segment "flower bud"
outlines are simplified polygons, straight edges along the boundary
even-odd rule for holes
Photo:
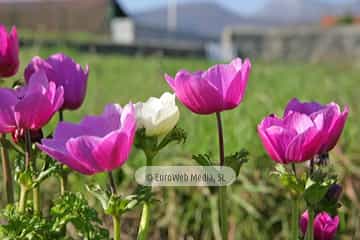
[[[145,103],[140,102],[135,105],[137,120],[137,129],[145,128],[145,136],[160,136],[165,135],[173,129],[177,123],[179,119],[179,110],[175,102],[175,95],[166,92],[159,98],[151,97]]]
[[[320,212],[322,213],[318,213],[314,219],[313,227],[314,229],[314,240],[334,240],[338,229],[339,223],[339,217],[337,216],[333,217],[329,215],[329,214],[325,212]],[[309,216],[308,211],[305,211],[302,215],[300,221],[300,228],[303,235],[304,236],[305,236],[309,220]]]
[[[19,66],[19,42],[17,34],[17,30],[14,26],[9,33],[7,32],[5,27],[4,26],[0,24],[0,78],[5,77],[10,77],[16,74],[18,70]]]

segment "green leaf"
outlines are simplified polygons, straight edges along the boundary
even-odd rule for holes
[[[192,155],[192,159],[196,161],[200,166],[212,166],[213,164],[211,158],[211,154],[209,153],[205,153],[207,154],[202,154]]]
[[[158,141],[158,137],[156,136],[150,137],[145,135],[145,129],[143,128],[138,130],[137,129],[136,134],[134,144],[135,147],[144,151],[147,156],[152,158],[152,157],[156,155],[158,151],[158,145],[157,147]]]
[[[108,209],[109,206],[108,205],[110,198],[110,197],[107,191],[103,190],[100,186],[101,185],[87,185],[85,186],[87,190],[90,194],[91,194],[97,199],[99,200],[104,210]]]
[[[146,136],[145,132],[145,128],[143,128],[136,131],[136,132],[134,144],[136,148],[143,149],[143,150],[148,149],[155,149],[157,145],[157,138],[156,136],[152,137]]]
[[[31,172],[29,171],[23,171],[25,172],[21,172],[16,175],[16,179],[20,185],[22,185],[28,188],[29,189],[31,189],[33,185],[33,181]]]
[[[225,157],[225,166],[231,167],[235,172],[236,176],[236,178],[239,174],[241,166],[248,161],[248,157],[249,153],[247,150],[243,149],[229,156]]]
[[[320,202],[324,197],[328,190],[329,186],[327,183],[321,183],[313,181],[311,178],[308,178],[308,179],[305,186],[304,198],[308,204],[308,205],[313,206],[314,206]]]
[[[187,134],[186,134],[185,130],[182,129],[176,126],[176,127],[171,130],[163,139],[158,146],[157,149],[160,150],[169,144],[169,143],[174,142],[181,143],[185,143],[187,138]]]
[[[300,194],[304,192],[305,187],[305,183],[304,176],[302,176],[296,177],[292,172],[287,170],[285,166],[281,164],[277,164],[275,168],[275,171],[271,173],[273,175],[277,177],[282,185],[287,189],[293,193],[298,194]]]
[[[53,207],[51,209],[51,215],[54,220],[52,227],[53,231],[61,231],[68,223],[72,223],[72,225],[76,228],[77,234],[81,239],[96,240],[102,240],[109,239],[109,234],[107,230],[101,226],[102,222],[98,217],[97,213],[95,209],[89,206],[86,200],[81,193],[75,193],[67,192],[56,200]]]
[[[33,187],[36,187],[37,186],[42,182],[49,177],[54,173],[55,173],[57,169],[58,168],[54,166],[52,167],[51,167],[45,170],[40,172],[40,173],[34,181],[33,183]]]
[[[150,187],[143,186],[139,186],[135,191],[133,194],[124,197],[120,196],[114,196],[116,195],[111,196],[111,197],[108,203],[108,207],[105,211],[107,214],[112,215],[120,215],[124,214],[124,213],[132,210],[138,206],[145,202],[150,202],[154,201],[153,196],[153,194]]]

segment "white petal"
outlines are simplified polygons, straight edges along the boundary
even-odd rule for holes
[[[137,113],[138,128],[146,128],[146,135],[151,136],[158,135],[162,135],[166,134],[173,129],[177,122],[179,118],[179,110],[175,103],[175,95],[166,92],[159,98],[151,97],[144,103],[139,103],[135,104],[136,113]]]

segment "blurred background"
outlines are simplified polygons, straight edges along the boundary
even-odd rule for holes
[[[0,17],[2,22],[11,25],[15,25],[24,30],[23,35],[24,43],[30,44],[34,38],[41,36],[43,40],[48,39],[42,34],[50,32],[54,35],[54,40],[68,40],[70,45],[74,45],[82,40],[88,43],[77,48],[85,48],[91,43],[101,51],[109,51],[116,50],[129,53],[156,52],[164,54],[170,52],[179,55],[188,55],[205,56],[212,59],[229,59],[235,56],[249,56],[253,58],[270,59],[300,59],[314,61],[331,58],[359,56],[360,52],[358,45],[359,40],[360,8],[360,0],[256,0],[252,1],[226,0],[221,1],[211,0],[154,0],[150,1],[142,0],[88,0],[84,1],[68,0],[0,0]]]
[[[338,239],[360,239],[360,104],[360,0],[354,0],[182,0],[0,0],[0,22],[10,27],[16,24],[21,41],[21,69],[14,80],[22,79],[23,70],[33,56],[38,55],[45,58],[55,52],[65,52],[83,65],[89,64],[90,70],[88,93],[84,104],[79,111],[64,113],[67,121],[77,121],[85,115],[99,113],[107,102],[118,102],[122,105],[128,102],[144,101],[151,96],[160,96],[163,91],[171,91],[163,78],[164,72],[174,75],[178,70],[183,68],[193,71],[207,68],[215,63],[227,61],[235,57],[249,57],[254,65],[244,102],[237,109],[223,113],[225,135],[226,153],[230,154],[243,148],[250,152],[249,162],[242,168],[239,179],[230,189],[231,213],[229,220],[229,239],[261,240],[274,239],[288,239],[290,212],[290,203],[287,194],[270,174],[275,164],[265,154],[257,135],[256,127],[263,117],[271,113],[281,114],[287,102],[295,96],[303,101],[336,102],[350,107],[350,115],[341,140],[331,154],[331,161],[344,187],[344,191],[340,216],[342,220]],[[214,197],[207,188],[174,187],[154,189],[160,202],[154,206],[152,221],[151,239],[213,239],[209,212],[216,211],[212,203]],[[179,126],[188,131],[188,141],[183,145],[169,147],[157,157],[154,164],[165,165],[196,164],[191,158],[192,154],[209,152],[217,157],[216,117],[194,115],[182,106]],[[116,174],[119,187],[123,193],[130,193],[136,185],[133,176],[135,169],[145,164],[145,156],[135,148],[130,159]],[[134,239],[140,214],[140,208],[137,212],[126,214],[123,226],[123,239]],[[72,190],[84,192],[84,185],[94,181],[105,184],[103,175],[83,177],[74,173],[70,176]],[[48,207],[58,193],[58,182],[54,179],[49,179],[41,194]],[[58,119],[54,119],[45,131],[50,132],[56,125]],[[99,209],[99,203],[90,198],[91,205]],[[104,225],[110,224],[110,220],[104,216]]]

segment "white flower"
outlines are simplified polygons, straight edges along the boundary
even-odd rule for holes
[[[175,103],[175,94],[171,94],[166,92],[159,98],[151,97],[144,103],[140,102],[135,104],[135,108],[137,117],[137,129],[145,128],[145,134],[148,136],[161,136],[166,134],[170,132],[175,126],[179,119],[179,110]]]

